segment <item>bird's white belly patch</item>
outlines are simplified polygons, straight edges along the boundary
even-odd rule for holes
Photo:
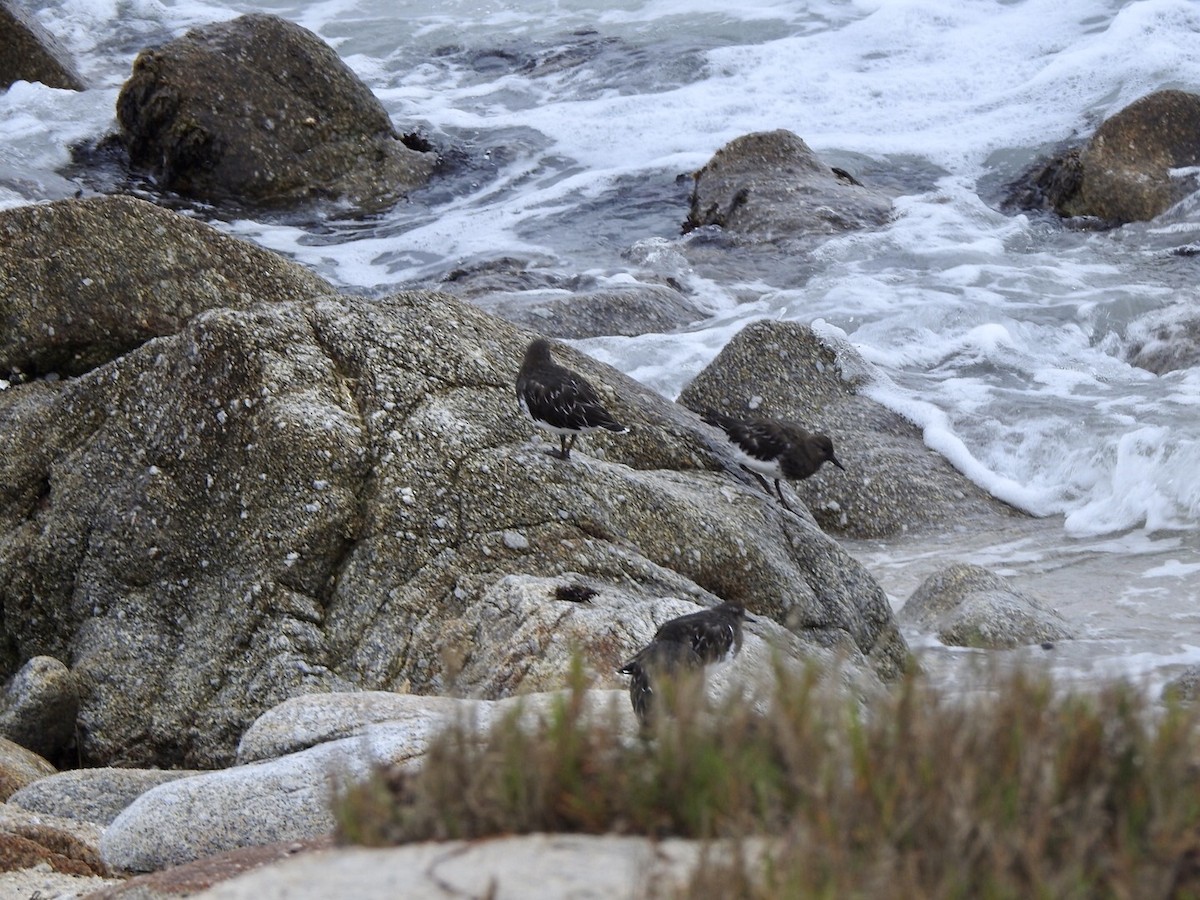
[[[747,468],[772,478],[777,479],[782,478],[781,467],[777,460],[762,460],[745,453],[742,449],[735,444],[731,444],[734,456],[739,463]]]
[[[519,398],[518,403],[519,407],[531,420],[536,426],[548,432],[559,436],[566,437],[583,433],[589,433],[600,429],[598,426],[589,427],[585,426],[576,428],[563,428],[557,427],[543,420],[537,418],[532,415],[524,398]]]
[[[533,419],[534,424],[540,428],[555,435],[567,437],[597,430],[596,428],[580,427],[582,428],[562,428],[554,426],[542,420]]]

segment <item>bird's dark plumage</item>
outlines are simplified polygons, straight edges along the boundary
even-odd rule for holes
[[[705,664],[715,662],[737,654],[742,646],[742,621],[753,621],[739,604],[723,603],[715,607],[669,620],[657,630],[651,642],[617,671],[631,676],[630,699],[634,710],[643,724],[647,724],[653,712],[654,685],[666,679],[676,679],[685,673],[701,671]]]
[[[631,676],[629,691],[632,708],[643,725],[648,725],[657,711],[654,684],[662,691],[690,673],[697,674],[701,672],[704,663],[701,657],[686,643],[653,640],[617,671]]]
[[[790,509],[783,497],[779,483],[779,479],[803,480],[816,473],[823,463],[828,461],[844,471],[845,467],[835,458],[832,440],[827,435],[810,433],[795,423],[771,419],[737,419],[707,408],[702,415],[702,420],[724,431],[733,448],[740,464],[755,475],[769,494],[770,488],[763,476],[774,478],[775,490],[784,506]]]
[[[742,621],[752,621],[741,605],[726,602],[714,607],[673,619],[663,624],[655,634],[654,640],[662,642],[676,642],[688,644],[700,657],[704,663],[716,662],[738,653],[742,643]]]
[[[516,392],[519,405],[539,427],[559,436],[561,449],[560,458],[567,460],[579,434],[601,429],[625,434],[629,429],[617,421],[603,406],[595,389],[583,376],[555,363],[551,357],[549,342],[541,337],[530,342],[516,381]]]

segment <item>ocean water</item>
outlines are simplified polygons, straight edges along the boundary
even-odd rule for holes
[[[919,424],[927,444],[980,486],[1037,517],[1001,532],[848,544],[900,606],[924,576],[950,561],[975,561],[1002,573],[1067,616],[1079,639],[1011,655],[1046,660],[1064,677],[1085,681],[1120,673],[1156,686],[1200,655],[1200,369],[1157,376],[1123,361],[1132,321],[1152,311],[1167,316],[1197,300],[1200,197],[1193,195],[1154,221],[1101,232],[1068,229],[1050,218],[999,212],[1003,186],[1036,160],[1148,92],[1171,87],[1200,93],[1200,6],[1191,0],[987,0],[717,3],[712,0],[446,0],[440,3],[328,0],[262,3],[135,0],[62,0],[27,4],[73,55],[94,88],[80,95],[21,82],[0,96],[0,208],[72,195],[82,186],[65,173],[71,144],[114,130],[114,100],[137,52],[202,23],[256,11],[274,12],[317,32],[370,85],[401,130],[419,130],[453,155],[445,178],[381,217],[307,222],[214,218],[214,225],[299,260],[348,291],[372,295],[435,280],[455,268],[504,256],[526,257],[553,271],[618,282],[674,277],[709,316],[677,333],[581,340],[580,347],[672,397],[748,322],[765,317],[804,322],[852,342],[874,369],[871,396]],[[681,236],[690,174],[735,136],[777,128],[792,129],[825,159],[896,195],[894,220],[882,228],[793,247],[714,248],[704,232]],[[948,676],[974,655],[910,636]]]

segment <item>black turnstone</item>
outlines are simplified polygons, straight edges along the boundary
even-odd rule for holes
[[[669,620],[657,630],[651,642],[621,667],[617,672],[631,676],[630,699],[634,710],[643,724],[648,723],[652,708],[653,684],[665,677],[678,677],[681,673],[700,670],[707,664],[721,661],[736,655],[742,646],[742,621],[754,621],[740,604],[726,602],[715,607]]]
[[[631,676],[629,691],[632,708],[643,726],[648,726],[656,712],[654,684],[665,694],[668,705],[676,700],[675,690],[690,672],[700,678],[704,662],[699,654],[687,643],[653,640],[620,668],[619,673]]]
[[[791,480],[803,480],[815,474],[824,462],[829,461],[844,471],[845,467],[836,459],[831,438],[823,434],[814,434],[791,422],[771,419],[739,420],[707,408],[701,415],[703,421],[723,430],[732,445],[738,462],[756,477],[769,494],[771,489],[763,475],[774,478],[775,490],[784,508],[791,509],[782,494],[779,482],[782,477]]]
[[[740,651],[742,643],[742,621],[754,621],[740,604],[725,602],[715,607],[678,617],[663,624],[654,635],[654,641],[683,643],[690,646],[706,664],[725,660],[735,655]]]
[[[627,433],[629,429],[615,420],[602,404],[594,387],[582,376],[553,362],[548,341],[540,337],[530,342],[516,380],[516,393],[520,407],[539,427],[559,436],[561,448],[559,458],[566,460],[580,434],[602,429],[617,433]]]

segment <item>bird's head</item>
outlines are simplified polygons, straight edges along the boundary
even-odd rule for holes
[[[845,471],[845,467],[835,458],[832,439],[828,436],[823,434],[819,434],[815,436],[815,444],[818,448],[820,452],[822,460],[831,462],[840,469]]]
[[[744,606],[740,604],[731,602],[724,602],[718,609],[725,614],[738,621],[755,622],[756,620],[747,614]]]
[[[551,350],[550,343],[546,338],[538,337],[531,341],[526,350],[525,357],[525,364],[531,364],[548,363],[551,359]]]

